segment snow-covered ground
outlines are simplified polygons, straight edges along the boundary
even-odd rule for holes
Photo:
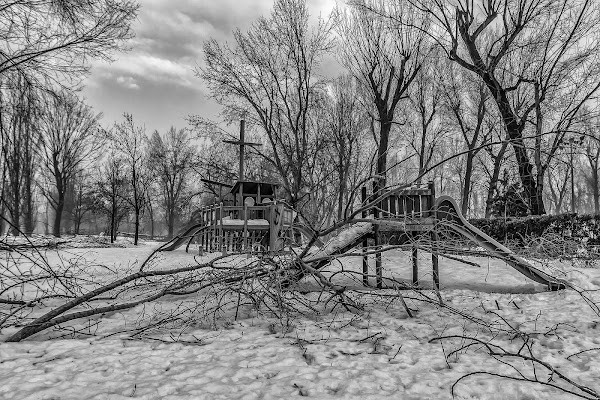
[[[338,307],[333,313],[294,318],[284,322],[248,312],[235,319],[233,315],[223,315],[220,321],[197,321],[134,341],[123,331],[129,324],[180,299],[165,299],[129,310],[104,316],[93,337],[72,339],[51,339],[51,332],[45,332],[19,343],[0,343],[0,399],[242,399],[284,399],[303,396],[320,399],[451,399],[451,385],[463,375],[479,371],[515,375],[515,367],[528,376],[534,371],[527,362],[507,358],[495,360],[479,348],[462,351],[446,360],[445,355],[460,347],[461,341],[430,342],[436,337],[446,335],[464,335],[492,341],[508,350],[517,351],[523,341],[506,332],[493,338],[479,325],[457,314],[430,304],[411,300],[419,296],[407,291],[403,292],[408,305],[415,313],[411,319],[400,301],[387,297],[391,292],[366,291],[357,298],[366,307],[362,314],[344,312]],[[600,319],[575,291],[546,292],[544,287],[528,280],[500,261],[486,258],[467,258],[482,265],[478,267],[442,258],[440,264],[441,295],[446,305],[473,317],[508,324],[531,334],[533,354],[581,384],[600,392],[600,349],[600,327]],[[457,399],[566,399],[575,397],[543,385],[519,382],[491,375],[472,375],[454,388]],[[61,250],[47,253],[50,263],[78,256],[108,267],[105,271],[134,268],[151,252],[155,242],[138,247]],[[597,295],[600,285],[600,267],[593,265],[554,262],[543,268]],[[410,255],[399,250],[384,254],[384,275],[410,282],[412,268]],[[161,255],[156,268],[176,267],[191,262],[193,256],[180,249]],[[328,267],[328,274],[343,270],[361,271],[361,258],[347,258]],[[423,287],[431,287],[429,255],[422,254],[420,275]],[[336,283],[357,286],[346,275],[336,274]],[[539,380],[548,381],[549,372],[537,367]],[[0,331],[0,342],[16,330],[12,328]],[[424,291],[426,295],[436,298],[432,291]],[[576,356],[570,355],[591,349]]]

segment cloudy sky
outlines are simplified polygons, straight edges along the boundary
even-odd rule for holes
[[[92,66],[92,73],[86,81],[83,96],[96,111],[104,114],[103,125],[109,126],[116,120],[120,120],[123,112],[131,113],[138,124],[145,124],[148,133],[156,129],[163,131],[173,125],[179,128],[186,126],[185,117],[192,114],[217,119],[220,109],[210,98],[207,90],[201,79],[195,76],[194,68],[203,64],[202,46],[205,39],[214,38],[221,42],[232,41],[232,32],[236,27],[246,31],[260,15],[268,16],[274,0],[140,0],[141,8],[134,29],[137,36],[129,42],[130,52],[114,54],[114,63],[95,62]],[[306,0],[311,14],[328,16],[336,0]]]

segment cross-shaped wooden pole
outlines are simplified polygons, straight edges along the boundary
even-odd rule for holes
[[[242,119],[240,122],[240,140],[236,141],[224,140],[223,142],[240,146],[239,159],[239,192],[240,205],[244,203],[244,199],[243,195],[244,185],[242,181],[244,180],[244,146],[260,146],[261,144],[259,143],[245,142],[245,120]]]
[[[241,119],[240,124],[240,140],[238,141],[227,140],[223,140],[223,142],[231,144],[238,145],[240,149],[239,156],[239,181],[244,181],[244,146],[260,146],[263,144],[250,142],[245,142],[245,121]]]

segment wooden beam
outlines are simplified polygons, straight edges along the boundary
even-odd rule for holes
[[[236,145],[240,145],[258,146],[262,146],[262,143],[258,143],[237,141],[227,140],[223,140],[224,143],[232,144]]]
[[[207,179],[200,179],[201,181],[202,182],[210,184],[219,186],[232,188],[234,186],[232,185],[220,182]]]

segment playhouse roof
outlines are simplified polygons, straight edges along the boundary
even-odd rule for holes
[[[275,183],[254,181],[243,180],[245,181],[237,181],[231,189],[229,193],[235,194],[239,193],[240,185],[243,185],[243,194],[258,194],[258,188],[260,187],[261,196],[274,196],[275,190],[279,185]]]

